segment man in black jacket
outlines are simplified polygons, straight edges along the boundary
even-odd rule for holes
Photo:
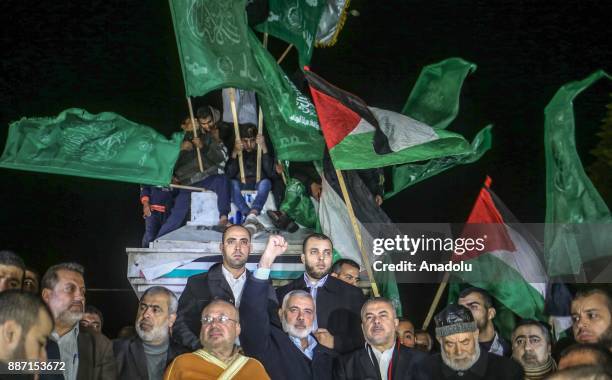
[[[189,277],[185,288],[178,302],[177,318],[173,328],[173,337],[181,344],[192,351],[202,348],[199,337],[201,327],[201,312],[206,305],[215,299],[223,299],[239,307],[246,279],[252,275],[246,268],[246,263],[251,250],[251,239],[249,231],[241,225],[232,225],[225,230],[219,247],[223,257],[223,262],[213,265],[208,272]],[[272,289],[268,295],[270,309],[276,310],[277,306],[276,298]]]
[[[493,354],[481,349],[478,340],[479,331],[475,320],[470,310],[462,305],[451,304],[435,316],[436,330],[436,335],[441,347],[441,353],[429,356],[418,365],[415,380],[448,380],[452,379],[463,380],[522,380],[524,375],[521,366],[514,360]]]
[[[364,348],[343,356],[337,361],[334,371],[334,378],[342,380],[347,379],[409,380],[413,378],[413,374],[417,363],[427,357],[424,353],[401,345],[396,336],[396,329],[399,322],[392,302],[386,298],[378,297],[366,301],[361,310],[361,326],[367,343]]]
[[[347,353],[363,346],[363,338],[360,327],[361,322],[359,314],[365,298],[361,290],[329,275],[332,264],[332,256],[333,248],[331,240],[326,235],[315,233],[304,239],[301,259],[305,266],[306,271],[304,275],[284,286],[277,289],[277,298],[280,302],[288,292],[295,290],[304,290],[310,293],[316,304],[316,317],[314,323],[314,333],[320,344],[332,349],[339,353]]]
[[[247,280],[240,309],[240,315],[242,331],[240,338],[245,353],[261,361],[272,379],[313,380],[321,380],[332,379],[332,371],[333,361],[336,355],[332,350],[324,346],[312,335],[316,309],[312,296],[308,292],[301,290],[294,290],[287,293],[282,301],[282,306],[278,313],[281,320],[281,325],[270,318],[266,308],[266,295],[271,287],[269,280],[270,269],[276,257],[286,251],[288,245],[282,236],[272,235],[269,239],[255,274]]]
[[[170,290],[161,286],[153,286],[145,291],[140,300],[135,323],[136,337],[113,340],[113,348],[117,365],[118,380],[161,380],[166,366],[178,355],[187,351],[170,338],[170,330],[176,318],[177,298]]]

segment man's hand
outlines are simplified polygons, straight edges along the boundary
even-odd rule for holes
[[[267,154],[268,151],[264,136],[262,134],[258,134],[256,138],[256,142],[261,148],[263,154]]]
[[[313,182],[310,186],[310,192],[311,194],[317,201],[320,200],[322,188],[322,185],[315,182]]]
[[[204,148],[203,147],[203,143],[199,137],[194,137],[192,140],[193,145],[200,149]]]
[[[261,257],[259,264],[259,268],[265,268],[270,269],[273,263],[276,258],[287,250],[288,244],[282,236],[278,235],[270,235],[265,249]]]
[[[184,141],[181,143],[180,150],[185,151],[189,151],[193,150],[193,144],[189,141]]]
[[[143,205],[143,218],[146,218],[151,216],[151,210],[149,202],[145,202]]]
[[[375,202],[379,208],[382,204],[383,203],[383,199],[381,195],[376,195],[375,198]]]
[[[318,343],[330,349],[334,349],[334,337],[328,330],[323,328],[318,328],[314,333],[315,338],[317,339]]]
[[[238,156],[239,152],[240,152],[244,150],[244,146],[241,140],[239,139],[238,138],[235,142],[234,148],[232,152],[232,158],[234,158],[234,159]]]

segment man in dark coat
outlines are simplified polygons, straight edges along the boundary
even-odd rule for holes
[[[307,237],[304,241],[301,259],[305,266],[306,271],[304,275],[284,286],[277,289],[277,299],[281,302],[286,294],[294,290],[304,290],[311,294],[316,304],[316,317],[314,323],[314,333],[319,343],[340,353],[348,353],[363,346],[364,341],[360,326],[361,322],[359,314],[365,298],[361,290],[329,275],[332,264],[333,247],[330,239],[326,235],[315,233]]]
[[[412,380],[416,364],[426,357],[425,353],[401,345],[396,336],[396,329],[399,322],[392,302],[386,298],[378,297],[366,301],[361,312],[362,329],[367,343],[364,347],[354,352],[342,356],[336,363],[334,370],[334,379],[342,380],[347,379]]]
[[[161,380],[166,367],[177,355],[187,352],[184,348],[172,340],[170,336],[170,330],[176,318],[177,298],[170,290],[161,286],[154,286],[147,289],[140,300],[135,323],[136,337],[113,340],[113,348],[117,364],[118,380]]]
[[[470,309],[460,305],[450,304],[435,317],[436,329],[436,335],[441,347],[441,352],[428,357],[418,365],[415,379],[422,380],[448,380],[452,379],[463,380],[523,380],[523,371],[520,365],[512,359],[507,358],[481,350],[478,340],[479,331],[475,320]]]
[[[213,265],[208,272],[189,277],[185,288],[178,302],[177,318],[173,328],[173,338],[185,347],[192,351],[202,348],[199,335],[201,327],[201,312],[206,305],[215,299],[223,299],[239,307],[246,279],[252,275],[246,268],[246,263],[251,250],[251,239],[249,231],[241,225],[233,225],[224,231],[220,248],[224,262]],[[277,307],[276,298],[272,289],[269,295],[269,308],[275,311]]]
[[[276,257],[286,251],[288,245],[282,236],[272,235],[260,260],[258,268],[254,275],[247,280],[240,309],[240,315],[242,331],[240,338],[244,353],[261,361],[272,380],[321,380],[332,379],[332,367],[336,353],[323,345],[312,335],[316,309],[311,294],[303,290],[294,290],[286,294],[282,301],[282,306],[278,313],[281,320],[280,325],[269,317],[266,307],[266,295],[271,286],[269,282],[270,269]]]

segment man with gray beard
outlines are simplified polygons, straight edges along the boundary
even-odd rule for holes
[[[165,369],[178,355],[187,352],[184,348],[170,338],[170,331],[175,321],[178,301],[174,293],[162,286],[153,286],[145,291],[140,300],[135,323],[136,336],[129,338],[114,340],[113,345],[117,365],[118,379],[123,380],[161,380]]]
[[[421,380],[453,379],[470,380],[523,380],[523,371],[519,364],[509,359],[487,352],[481,351],[478,342],[479,331],[470,309],[460,305],[451,304],[435,316],[436,330],[436,337],[441,347],[441,353],[427,357],[418,367],[416,379]]]
[[[277,325],[267,312],[267,295],[271,287],[269,280],[270,270],[275,258],[287,250],[287,241],[281,236],[271,234],[255,274],[247,279],[240,307],[240,317],[242,329],[240,340],[245,354],[255,358],[261,362],[272,379],[313,380],[332,379],[332,368],[335,352],[324,346],[313,334],[313,328],[316,311],[315,303],[310,293],[303,290],[293,290],[286,293],[282,300],[282,305],[278,312],[282,326]]]
[[[65,370],[63,375],[41,375],[40,379],[89,380],[109,380],[116,379],[116,370],[112,347],[112,343],[103,335],[87,328],[79,328],[79,322],[84,314],[85,298],[84,269],[80,264],[74,263],[62,263],[50,267],[44,275],[41,282],[42,298],[52,312],[55,326],[47,343],[46,349],[48,360],[65,362]]]

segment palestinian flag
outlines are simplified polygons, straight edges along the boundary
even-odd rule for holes
[[[514,316],[507,311],[511,312],[522,318],[544,320],[544,303],[546,292],[547,277],[540,259],[542,253],[540,245],[527,230],[523,228],[490,188],[491,180],[488,176],[485,185],[480,192],[462,234],[463,239],[484,239],[484,244],[465,251],[456,249],[452,257],[453,261],[463,261],[472,265],[472,270],[468,272],[455,273],[461,281],[486,290],[498,301],[496,322],[502,334],[508,336],[514,326]],[[449,295],[450,301],[455,302],[459,292],[459,284],[452,283]]]
[[[386,110],[370,107],[358,97],[334,86],[312,72],[306,66],[305,74],[310,86],[320,125],[336,169],[368,169],[470,153],[474,150],[465,138],[458,134],[441,129],[436,130],[429,126],[405,115]]]

